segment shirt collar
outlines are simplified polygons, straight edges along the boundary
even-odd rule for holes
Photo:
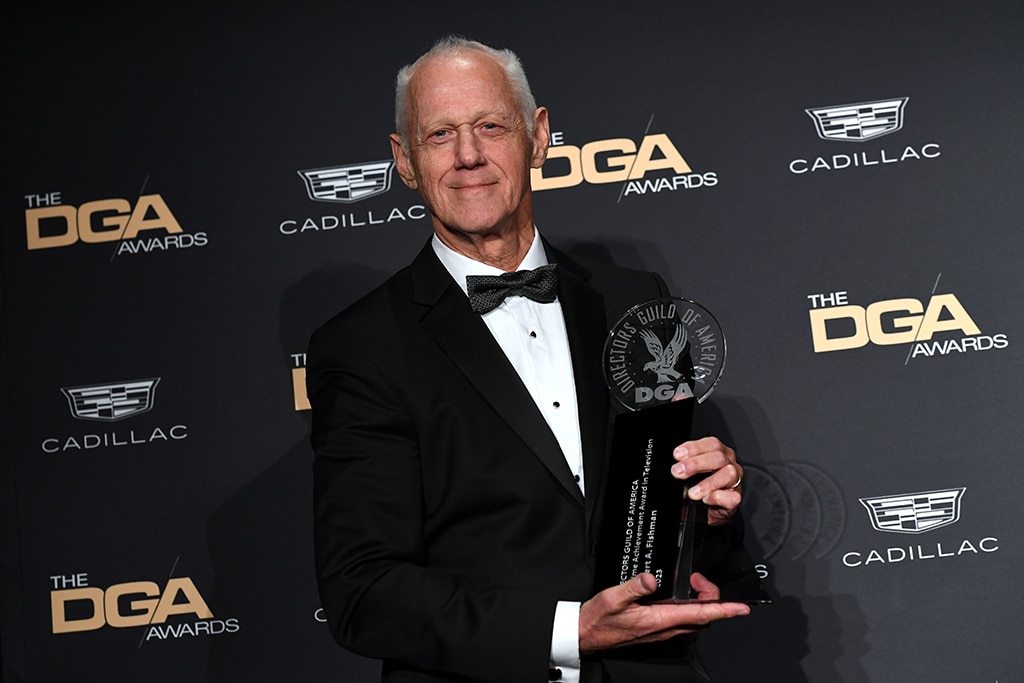
[[[475,260],[454,251],[446,245],[434,234],[431,241],[432,248],[443,265],[463,291],[467,292],[466,275],[499,275],[505,271]],[[547,257],[536,226],[534,226],[533,241],[530,248],[521,263],[517,266],[516,271],[533,269],[548,264]]]

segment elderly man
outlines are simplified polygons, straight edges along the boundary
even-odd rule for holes
[[[668,295],[658,276],[569,259],[541,239],[534,224],[529,170],[543,165],[549,144],[548,112],[536,106],[518,59],[512,53],[449,37],[398,74],[396,132],[390,142],[402,181],[421,194],[432,218],[433,236],[413,263],[313,334],[308,353],[308,386],[313,412],[316,564],[324,610],[335,639],[353,652],[383,659],[383,681],[657,681],[707,681],[691,634],[713,621],[749,613],[746,604],[724,603],[641,605],[637,601],[655,591],[655,578],[648,573],[593,595],[595,513],[604,475],[611,406],[599,363],[606,329],[633,304]],[[742,471],[732,450],[713,437],[680,444],[672,474],[681,478],[705,472],[706,478],[688,494],[708,503],[711,524],[727,524],[739,505]],[[717,599],[717,588],[698,574],[691,583],[704,599]],[[484,287],[497,283],[512,289],[497,293]]]

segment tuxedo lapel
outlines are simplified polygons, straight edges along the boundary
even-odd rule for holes
[[[586,488],[586,513],[589,522],[604,477],[609,419],[608,392],[603,380],[602,353],[608,330],[603,296],[588,284],[589,272],[583,267],[545,243],[550,261],[559,263],[559,295],[572,356],[582,445]]]
[[[424,306],[426,310],[420,321],[421,326],[480,393],[482,397],[513,430],[550,471],[577,503],[583,505],[583,497],[554,435],[513,367],[479,315],[473,312],[465,295],[439,261],[428,243],[411,266],[414,303]]]

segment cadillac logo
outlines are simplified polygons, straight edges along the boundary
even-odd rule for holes
[[[152,408],[155,387],[161,378],[153,378],[117,383],[61,388],[68,400],[72,415],[75,419],[102,421],[118,421],[148,411]]]
[[[959,488],[867,498],[861,498],[860,501],[869,512],[872,526],[878,531],[917,534],[952,524],[959,520],[960,512],[960,500],[966,488]]]
[[[897,131],[902,128],[904,107],[909,98],[894,99],[809,109],[805,110],[814,122],[819,137],[826,140],[851,141],[860,142]]]
[[[332,202],[352,203],[386,192],[390,189],[392,160],[297,171],[305,182],[309,196],[312,200]]]

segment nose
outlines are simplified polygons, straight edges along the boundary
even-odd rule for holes
[[[457,136],[456,157],[456,166],[459,168],[473,168],[486,162],[480,141],[475,132],[471,131],[460,131]]]

